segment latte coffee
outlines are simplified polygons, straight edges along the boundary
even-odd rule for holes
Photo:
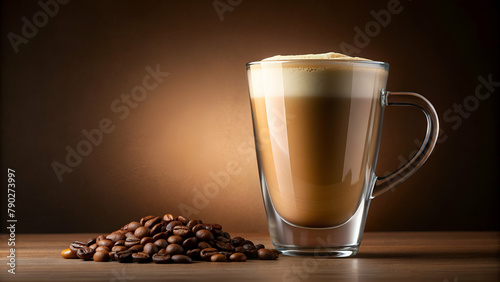
[[[344,224],[354,215],[365,192],[370,187],[370,173],[375,167],[379,132],[381,125],[380,91],[386,87],[388,71],[384,65],[368,63],[366,59],[348,57],[342,54],[328,53],[328,54],[297,56],[278,56],[267,59],[265,64],[250,65],[249,80],[252,110],[258,154],[263,185],[267,185],[271,202],[279,216],[290,224],[303,227],[318,228],[334,227]],[[337,60],[337,64],[326,64],[324,60]]]

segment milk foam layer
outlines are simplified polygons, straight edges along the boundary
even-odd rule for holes
[[[329,96],[336,97],[348,97],[371,98],[373,95],[372,91],[374,82],[380,79],[384,80],[387,75],[386,65],[373,62],[367,59],[352,57],[337,53],[331,53],[318,54],[283,56],[279,55],[264,59],[261,63],[250,64],[251,71],[249,77],[252,97],[274,97],[278,96],[297,97]],[[356,88],[365,88],[358,91],[351,91]],[[356,86],[347,82],[349,81],[356,82]]]
[[[264,59],[263,61],[289,60],[312,60],[316,59],[329,60],[360,60],[371,61],[368,59],[357,57],[352,57],[344,54],[333,52],[327,52],[329,53],[316,54],[294,55],[278,55]]]

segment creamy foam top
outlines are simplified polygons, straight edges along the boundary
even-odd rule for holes
[[[331,53],[283,56],[279,55],[264,59],[265,64],[250,64],[249,79],[252,97],[262,97],[291,96],[295,97],[333,95],[338,96],[369,97],[373,95],[373,89],[376,84],[385,83],[387,72],[383,65],[362,62],[371,62],[368,59],[353,57],[338,53],[330,52]],[[338,62],[334,64],[327,64],[330,60]],[[303,60],[316,60],[322,60],[317,62]]]
[[[262,60],[265,61],[290,60],[309,60],[313,59],[332,60],[360,60],[371,61],[368,59],[357,57],[352,57],[344,54],[333,52],[327,52],[329,53],[315,54],[293,55],[278,55],[264,59]]]

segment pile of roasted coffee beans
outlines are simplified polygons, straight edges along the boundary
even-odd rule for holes
[[[276,260],[279,256],[280,251],[273,249],[267,249],[261,244],[254,245],[254,243],[241,237],[231,237],[229,233],[223,232],[220,224],[206,224],[199,220],[191,220],[182,216],[175,217],[170,214],[166,214],[162,217],[156,216],[145,216],[138,222],[134,221],[107,235],[101,235],[96,238],[91,238],[86,241],[74,241],[69,248],[62,251],[61,256],[67,259],[79,258],[85,260],[93,260],[97,262],[104,262],[114,260],[123,263],[132,262],[147,263],[152,261],[159,264],[168,263],[190,263],[194,261],[204,261],[219,262],[228,261],[243,262],[249,259]]]

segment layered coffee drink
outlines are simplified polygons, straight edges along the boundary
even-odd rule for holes
[[[388,72],[385,66],[362,58],[355,58],[336,53],[327,53],[318,55],[276,56],[264,60],[265,64],[250,64],[249,80],[254,127],[262,180],[268,191],[270,199],[276,211],[283,220],[293,225],[314,228],[327,228],[339,226],[347,222],[355,214],[365,190],[373,186],[370,173],[375,166],[381,117],[380,91],[385,88]],[[337,60],[337,64],[328,64],[328,60]]]

